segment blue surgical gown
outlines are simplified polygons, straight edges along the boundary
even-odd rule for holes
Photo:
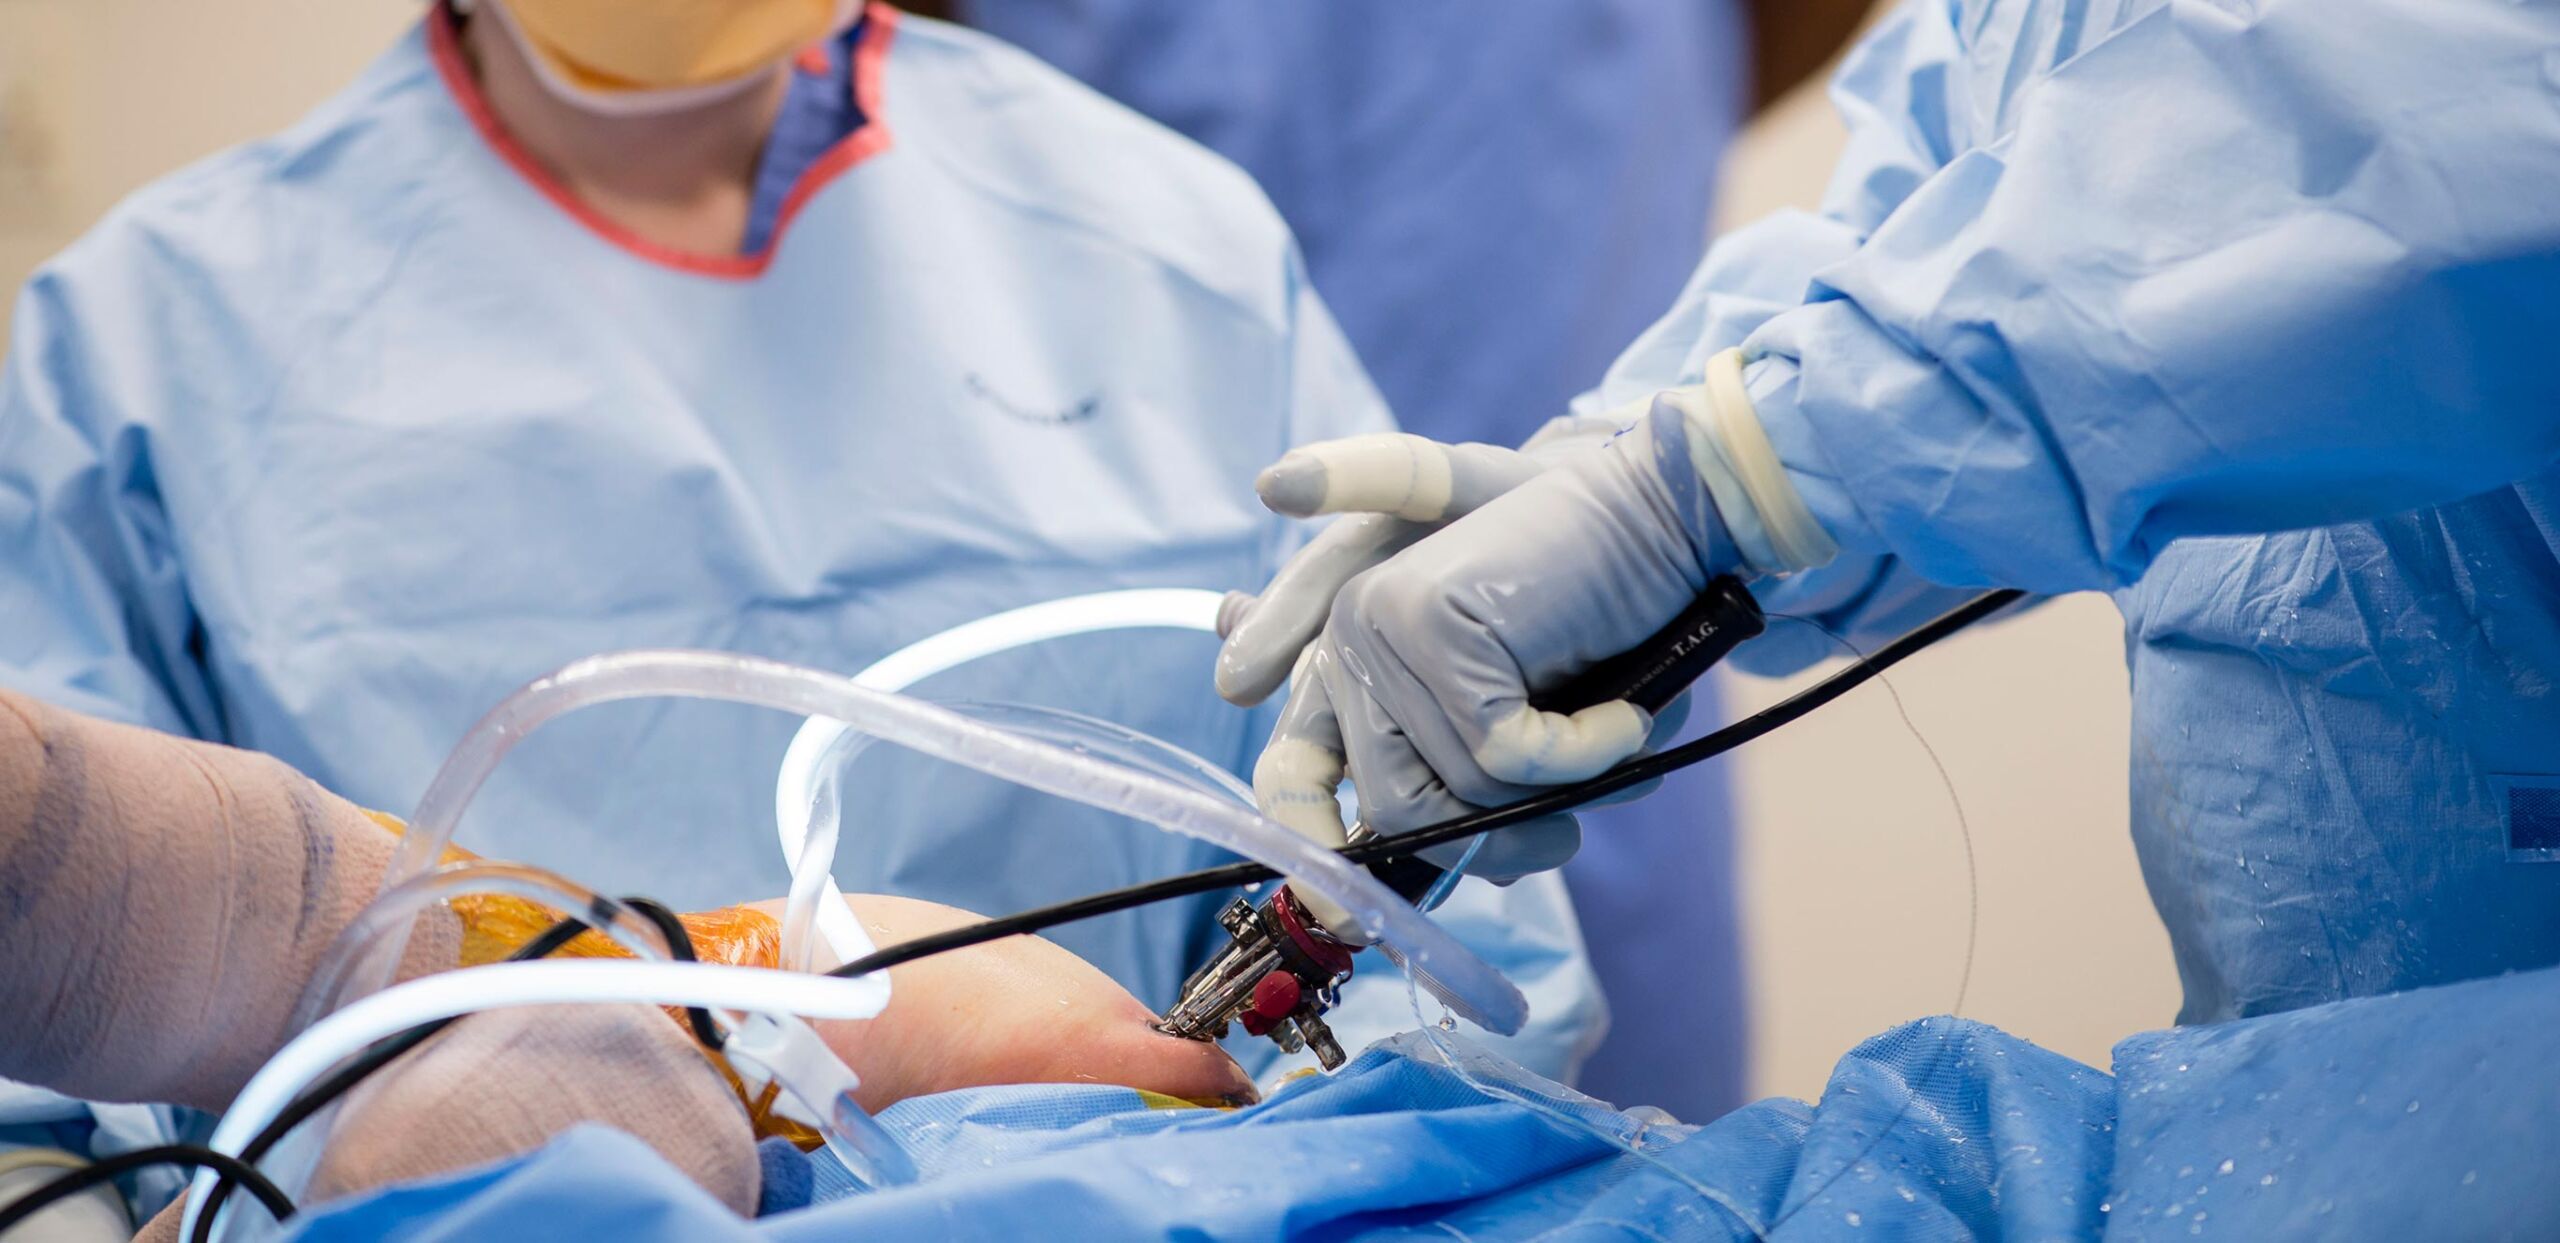
[[[2213,1021],[2560,962],[2560,394],[2547,353],[2560,313],[2560,7],[2488,0],[1912,0],[1860,46],[1835,83],[1851,144],[1821,213],[1782,215],[1716,247],[1673,312],[1627,351],[1592,405],[1695,379],[1711,351],[1743,344],[1757,405],[1799,489],[1848,551],[1833,565],[1771,587],[1768,603],[1874,636],[1905,628],[1967,594],[1937,584],[2112,590],[2126,618],[2133,703],[2130,810],[2138,854],[2185,983],[2184,1021]],[[1780,631],[1737,657],[1744,666],[1785,667],[1823,655],[1821,640]]]
[[[1297,0],[1284,4],[1164,0],[963,0],[965,17],[1239,163],[1261,183],[1303,244],[1310,274],[1406,430],[1443,440],[1517,444],[1562,410],[1673,295],[1705,245],[1718,163],[1751,98],[1748,17],[1740,0],[1598,0],[1489,7],[1473,0]],[[1745,1022],[1731,833],[1721,768],[1682,773],[1652,800],[1586,813],[1582,852],[1565,870],[1616,1020],[1581,1082],[1603,1095],[1664,1105],[1685,1118],[1709,1117],[1741,1101]]]
[[[728,256],[670,254],[589,215],[517,150],[480,103],[441,7],[351,87],[289,132],[205,162],[145,190],[33,279],[20,302],[0,405],[0,682],[71,708],[272,753],[363,804],[404,811],[477,717],[526,680],[588,654],[628,647],[713,647],[850,672],[918,638],[996,611],[1078,593],[1141,586],[1257,588],[1302,536],[1253,500],[1253,474],[1294,443],[1388,428],[1386,410],[1305,278],[1284,224],[1235,168],[985,36],[875,8],[836,56],[860,123],[821,151],[766,155],[803,166],[764,249]],[[795,719],[742,706],[659,699],[597,708],[547,726],[509,756],[462,823],[462,843],[691,908],[781,893],[787,877],[773,833],[772,786]],[[897,892],[997,914],[1225,861],[1213,848],[880,747],[855,772],[838,873],[848,891]],[[1215,698],[1208,636],[1142,632],[1080,637],[983,660],[917,687],[928,696],[1050,704],[1134,727],[1241,770],[1271,724]],[[1465,893],[1442,921],[1536,999],[1531,1028],[1499,1047],[1550,1074],[1569,1075],[1606,1019],[1559,884],[1535,894]],[[1219,937],[1211,894],[1054,930],[1051,935],[1160,1008]],[[1377,994],[1342,1031],[1357,1042],[1414,1025],[1397,973],[1373,961],[1347,995]],[[793,140],[830,128],[825,106],[780,127]],[[805,65],[795,101],[842,102],[812,88]]]
[[[1256,587],[1293,538],[1252,499],[1253,473],[1292,443],[1387,427],[1383,406],[1303,278],[1284,227],[1241,173],[990,39],[927,22],[871,19],[853,62],[866,122],[813,166],[775,245],[754,255],[682,256],[651,249],[580,213],[517,152],[480,106],[440,8],[343,92],[286,133],[213,158],[142,191],[33,279],[20,300],[0,403],[0,682],[71,708],[272,753],[359,802],[404,811],[473,720],[524,681],[585,654],[633,646],[718,648],[850,671],[909,641],[987,613],[1081,591],[1148,586]],[[510,756],[463,823],[463,843],[694,908],[782,892],[770,800],[791,717],[730,705],[651,700],[595,709],[547,728]],[[846,882],[1000,911],[1200,866],[1216,856],[1196,842],[1070,812],[1042,797],[883,756],[844,843]],[[984,662],[925,690],[1069,706],[1241,765],[1268,725],[1215,699],[1206,636],[1085,638]],[[1058,938],[1162,1005],[1213,932],[1207,898],[1060,930]]]

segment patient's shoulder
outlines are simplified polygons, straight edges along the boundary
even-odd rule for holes
[[[1275,319],[1285,317],[1292,237],[1252,177],[1216,153],[1099,93],[1018,49],[983,33],[902,14],[890,45],[882,111],[895,147],[934,164],[979,193],[1008,201],[1021,213],[1138,251]]]

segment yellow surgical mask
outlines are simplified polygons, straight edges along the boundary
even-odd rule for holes
[[[804,48],[846,29],[859,11],[860,0],[487,0],[467,7],[491,12],[517,43],[547,87],[568,102],[597,112],[626,115],[672,111],[722,98],[749,87]]]

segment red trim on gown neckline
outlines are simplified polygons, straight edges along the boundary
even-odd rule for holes
[[[863,27],[849,64],[851,86],[863,123],[811,163],[785,196],[771,239],[754,254],[704,254],[654,242],[604,217],[565,188],[506,131],[490,109],[461,52],[454,17],[444,4],[436,4],[426,20],[432,61],[454,101],[489,147],[555,206],[607,242],[639,258],[693,274],[730,279],[750,279],[762,274],[770,265],[799,210],[824,187],[862,161],[890,147],[891,137],[883,113],[883,81],[886,55],[899,15],[897,9],[875,2],[865,6]]]

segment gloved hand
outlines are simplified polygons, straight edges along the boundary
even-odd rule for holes
[[[1409,434],[1389,433],[1358,436],[1298,448],[1262,473],[1256,489],[1271,510],[1292,517],[1345,514],[1287,562],[1259,597],[1232,596],[1220,615],[1221,646],[1215,682],[1219,695],[1242,707],[1260,703],[1287,680],[1296,661],[1324,626],[1341,588],[1351,579],[1532,477],[1568,453],[1604,444],[1624,423],[1613,418],[1564,416],[1550,421],[1517,450],[1481,444],[1447,445]]]
[[[1828,542],[1787,485],[1741,394],[1739,360],[1729,355],[1709,370],[1720,383],[1663,394],[1629,430],[1599,448],[1563,454],[1547,469],[1350,579],[1332,603],[1328,623],[1300,660],[1290,701],[1255,771],[1256,798],[1265,813],[1329,845],[1345,839],[1333,794],[1348,769],[1364,823],[1385,837],[1529,796],[1540,786],[1595,777],[1640,751],[1657,722],[1635,705],[1614,701],[1567,715],[1532,708],[1530,695],[1638,644],[1676,616],[1719,574],[1755,575],[1798,568],[1828,556]],[[1561,864],[1579,844],[1575,822],[1559,815],[1489,837],[1469,871],[1502,881]],[[1456,843],[1425,855],[1447,867],[1467,848]],[[1265,477],[1266,500],[1293,499]]]

